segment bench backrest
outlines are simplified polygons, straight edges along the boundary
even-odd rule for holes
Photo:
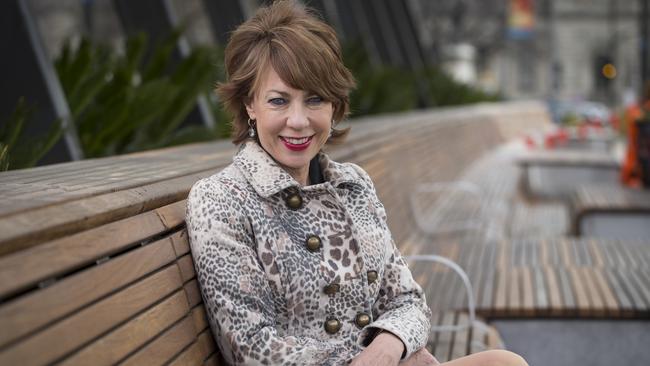
[[[0,175],[0,280],[0,365],[80,364],[222,364],[207,322],[195,275],[184,225],[185,199],[194,181],[218,171],[230,162],[235,147],[226,142],[193,145],[126,156],[64,164],[6,173]],[[330,152],[335,160],[357,162],[369,172],[389,213],[391,227],[398,242],[414,229],[405,198],[416,181],[451,181],[481,153],[514,136],[526,128],[543,126],[547,121],[541,105],[528,104],[484,106],[372,118],[356,122],[348,143]],[[532,111],[536,118],[502,121],[498,115],[524,116]]]
[[[3,301],[0,305],[0,365],[38,365],[56,362],[66,365],[106,365],[121,362],[134,365],[149,364],[163,364],[173,360],[172,364],[218,364],[218,357],[209,329],[195,276],[184,224],[185,200],[177,202],[90,229],[49,241],[0,258],[0,296]]]

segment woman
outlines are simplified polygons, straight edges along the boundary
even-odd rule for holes
[[[339,143],[348,131],[334,128],[348,113],[348,95],[354,84],[353,77],[343,64],[339,44],[332,29],[294,1],[283,1],[262,9],[233,33],[225,52],[228,81],[217,88],[226,107],[234,116],[233,128],[234,142],[241,145],[231,164],[220,173],[195,183],[188,198],[187,221],[190,241],[202,294],[213,333],[226,360],[233,364],[342,365],[397,365],[400,361],[413,365],[430,365],[438,363],[424,348],[427,341],[430,314],[421,289],[413,279],[404,260],[396,249],[387,226],[385,213],[368,175],[357,165],[332,162],[320,149],[327,143]]]

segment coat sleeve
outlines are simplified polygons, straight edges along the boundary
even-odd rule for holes
[[[188,196],[186,219],[190,243],[200,287],[211,328],[224,358],[231,364],[245,364],[249,365],[266,364],[307,365],[318,364],[344,364],[352,355],[346,355],[346,349],[339,343],[295,336],[279,336],[275,327],[277,317],[275,311],[272,291],[267,282],[265,273],[257,257],[252,234],[248,228],[247,219],[242,208],[242,197],[234,190],[220,182],[207,179],[196,183]]]
[[[384,271],[378,298],[375,302],[373,308],[373,321],[366,329],[362,335],[369,342],[381,330],[388,331],[401,339],[405,346],[404,359],[425,346],[429,337],[431,312],[427,305],[424,292],[414,279],[404,258],[400,253],[395,244],[387,224],[387,217],[383,204],[378,200],[373,184],[368,174],[359,167],[355,167],[365,182],[370,192],[370,199],[375,208],[386,235],[390,238],[390,244],[384,265]]]

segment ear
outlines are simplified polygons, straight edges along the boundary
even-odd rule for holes
[[[249,118],[253,120],[257,120],[255,111],[253,107],[253,98],[247,98],[246,102],[245,100],[244,102]]]

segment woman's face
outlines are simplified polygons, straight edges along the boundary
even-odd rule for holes
[[[249,117],[256,121],[257,134],[262,147],[300,183],[305,184],[310,160],[317,154],[328,139],[333,113],[332,103],[325,101],[319,96],[304,90],[295,89],[285,84],[272,67],[262,77],[260,89],[256,91],[252,101],[246,106]]]

